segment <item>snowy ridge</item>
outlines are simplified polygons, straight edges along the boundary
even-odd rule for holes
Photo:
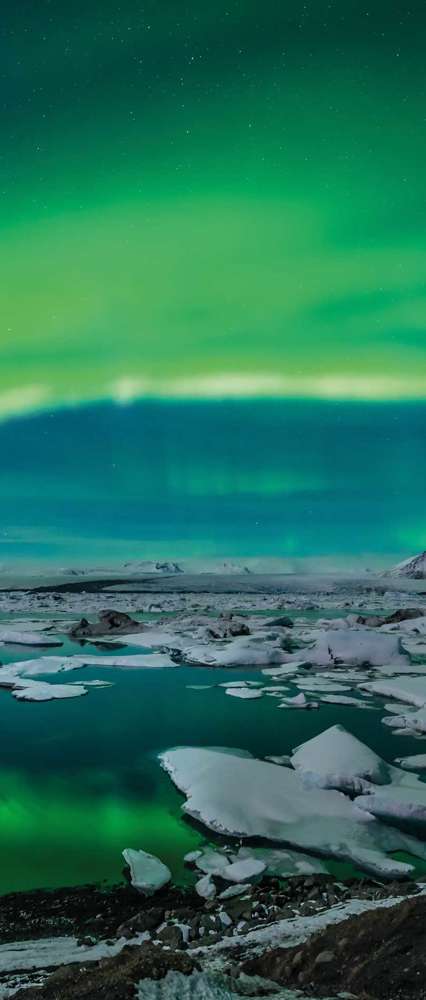
[[[426,579],[426,551],[423,552],[413,557],[411,557],[399,563],[385,574],[386,575],[397,577],[399,576],[417,579]]]

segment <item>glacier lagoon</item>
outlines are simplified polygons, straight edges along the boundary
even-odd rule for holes
[[[125,847],[141,848],[161,857],[170,868],[177,883],[194,880],[183,864],[183,854],[214,838],[207,830],[185,819],[180,808],[184,800],[160,766],[157,754],[173,746],[219,746],[243,749],[258,757],[289,754],[295,747],[339,722],[389,762],[421,751],[423,743],[410,736],[397,736],[381,723],[384,707],[365,712],[351,705],[322,703],[318,711],[277,711],[277,702],[272,696],[249,701],[227,696],[225,684],[246,681],[265,684],[265,676],[256,668],[213,668],[184,665],[171,669],[121,669],[92,666],[48,677],[49,683],[86,683],[101,678],[112,685],[98,690],[90,687],[87,697],[27,704],[16,701],[5,688],[0,690],[0,725],[2,733],[0,819],[0,844],[3,863],[0,868],[0,893],[22,889],[100,882],[113,883],[123,879],[121,852]],[[99,658],[142,653],[141,645],[126,644],[125,650],[99,650],[92,644],[82,647],[66,637],[67,624],[64,619],[61,650],[5,645],[0,652],[3,665],[56,652],[65,655],[81,654],[83,648]],[[308,613],[311,621],[338,614],[329,607]],[[329,861],[330,870],[348,873],[349,865]],[[290,678],[285,679],[290,697],[300,693]],[[22,629],[22,615],[7,615],[9,622],[19,618]],[[416,871],[426,870],[426,864],[416,861]]]

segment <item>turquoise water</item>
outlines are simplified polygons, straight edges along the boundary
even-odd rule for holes
[[[198,691],[188,690],[187,684],[212,684],[245,678],[264,680],[258,671],[182,667],[160,670],[124,670],[95,667],[47,678],[51,682],[87,680],[99,677],[113,681],[114,687],[91,691],[84,698],[44,703],[18,703],[6,690],[0,690],[1,767],[0,772],[0,892],[26,888],[122,878],[121,850],[125,847],[139,847],[162,855],[179,881],[189,877],[182,866],[182,856],[203,840],[203,832],[181,817],[182,799],[158,764],[157,752],[176,745],[225,746],[245,749],[257,756],[288,753],[293,747],[339,721],[387,759],[418,752],[422,744],[410,738],[393,737],[380,721],[384,711],[364,711],[325,704],[316,712],[278,712],[274,698],[247,702],[226,696],[222,687]],[[2,661],[29,658],[35,652],[23,647],[3,647]],[[80,652],[80,647],[67,639],[62,649],[51,652]],[[126,654],[141,651],[127,647]],[[86,646],[94,656],[97,648]]]

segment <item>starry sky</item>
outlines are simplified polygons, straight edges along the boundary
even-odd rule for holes
[[[196,422],[211,436],[211,420],[219,420],[223,440],[234,432],[223,421],[223,401],[232,400],[242,442],[249,412],[254,435],[264,452],[264,431],[280,400],[282,463],[277,473],[276,453],[267,474],[258,456],[252,455],[237,492],[246,533],[235,548],[284,551],[289,537],[296,552],[308,549],[297,516],[286,507],[286,496],[302,483],[306,504],[320,487],[337,501],[344,464],[330,472],[326,459],[309,478],[305,462],[319,420],[335,440],[348,440],[358,458],[377,419],[391,446],[397,423],[399,444],[415,459],[424,427],[425,367],[425,144],[424,5],[346,0],[219,0],[214,4],[195,2],[38,2],[4,4],[1,46],[1,158],[0,417],[7,456],[7,501],[0,511],[6,531],[13,528],[6,503],[33,500],[34,515],[23,518],[22,529],[41,539],[45,529],[41,502],[71,495],[65,469],[57,470],[46,440],[63,413],[78,449],[95,406],[99,431],[92,450],[104,453],[119,497],[121,452],[115,431],[124,415],[144,439],[151,402],[160,414],[152,433],[166,434],[172,402],[184,414],[187,478],[180,474],[179,503],[198,495],[200,508],[213,503],[212,475],[192,452],[190,428]],[[342,499],[338,521],[346,525],[347,551],[405,551],[407,533],[415,548],[425,536],[416,505],[425,499],[425,483],[414,483],[416,512],[388,509],[386,528],[374,542],[372,524],[366,532]],[[214,450],[215,473],[230,504],[185,541],[196,552],[204,546],[227,555],[235,537],[234,474],[228,449]],[[146,498],[160,482],[172,506],[170,453],[152,443],[151,473],[134,449],[135,503],[141,513],[131,528],[143,551],[149,532]],[[20,427],[33,442],[31,474],[16,463],[12,448]],[[304,414],[302,447],[286,458],[285,439],[296,411]],[[182,528],[171,537],[158,522],[154,538],[172,553],[182,547]],[[393,471],[390,446],[388,473],[396,505],[404,488],[398,463]],[[66,528],[57,521],[57,556],[68,553],[64,538],[73,532],[71,509]],[[320,551],[343,550],[331,527]],[[369,470],[360,471],[359,489],[369,496]],[[253,540],[253,520],[266,527],[258,542]],[[255,481],[258,462],[264,469],[255,486],[247,480],[249,465]],[[276,507],[273,520],[267,507],[273,494]]]

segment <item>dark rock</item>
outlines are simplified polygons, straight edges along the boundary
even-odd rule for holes
[[[141,946],[125,947],[118,956],[95,963],[89,963],[85,966],[62,966],[51,974],[44,986],[20,990],[14,995],[16,1000],[134,1000],[136,983],[145,978],[159,980],[165,977],[170,970],[176,970],[188,976],[197,966],[186,952],[165,949],[147,942]]]
[[[163,929],[158,932],[157,937],[162,943],[173,949],[182,949],[185,945],[183,934],[181,928],[176,924],[168,924]]]
[[[324,950],[317,955],[315,959],[315,966],[328,964],[334,961],[336,956],[332,951],[328,950]]]
[[[142,910],[118,927],[117,932],[117,937],[123,936],[128,937],[132,937],[136,934],[142,932],[155,930],[164,920],[164,910],[157,907],[152,907],[146,910]]]
[[[292,619],[284,615],[268,621],[264,624],[268,627],[282,627],[291,628],[293,627],[293,623]]]
[[[144,625],[140,622],[138,622],[125,613],[113,610],[105,610],[100,613],[99,618],[99,622],[91,623],[86,618],[82,618],[79,623],[71,629],[69,635],[73,638],[81,638],[103,636],[110,634],[117,635],[143,631]]]
[[[393,624],[412,619],[424,616],[424,611],[419,608],[409,608],[405,609],[399,609],[388,616],[372,615],[359,615],[356,620],[358,624],[366,625],[372,627],[379,627],[388,624]]]
[[[310,995],[328,997],[347,993],[370,1000],[426,1000],[426,956],[426,897],[413,896],[394,906],[369,911],[329,926],[303,944],[292,949],[284,948],[270,949],[259,957],[242,964],[242,971],[250,975],[258,975],[289,987],[309,984]]]

